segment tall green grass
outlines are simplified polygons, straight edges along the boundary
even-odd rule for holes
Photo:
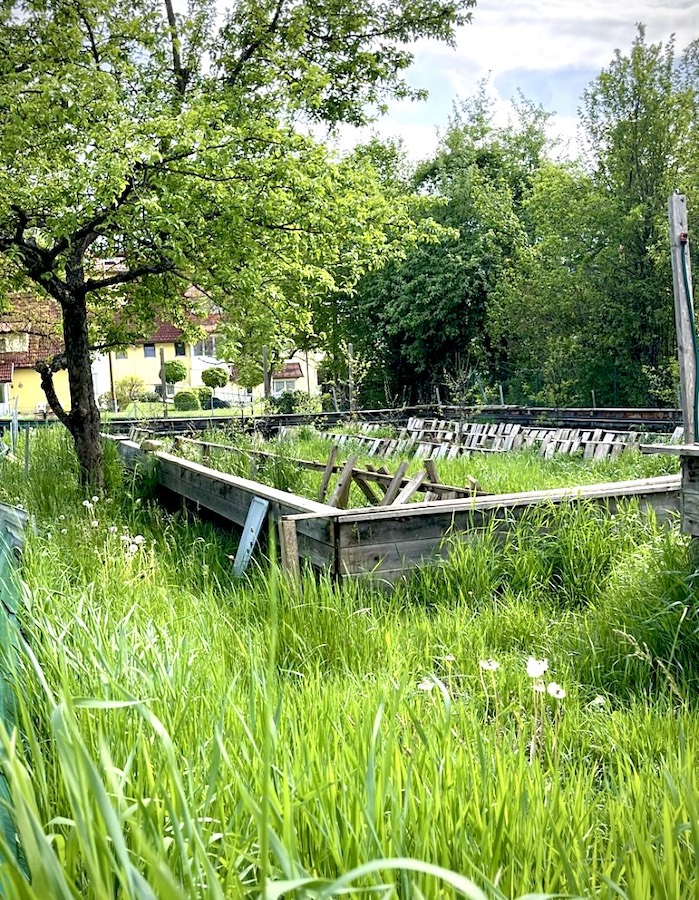
[[[690,898],[699,892],[697,781],[699,638],[694,575],[683,538],[630,508],[611,519],[593,508],[555,510],[526,517],[503,543],[490,533],[453,546],[450,560],[417,573],[389,594],[358,583],[339,585],[309,574],[296,586],[261,560],[242,581],[230,575],[236,539],[207,525],[167,514],[140,496],[139,485],[113,471],[110,492],[86,508],[74,478],[69,447],[56,430],[34,442],[30,480],[19,466],[2,462],[0,497],[23,503],[37,520],[21,566],[28,597],[22,625],[27,644],[15,675],[20,732],[4,736],[2,762],[12,790],[15,819],[32,881],[1,846],[0,879],[12,897],[319,897],[363,890],[369,897],[516,897],[531,892],[605,898]],[[528,656],[548,660],[549,669],[538,682],[525,673]],[[560,699],[533,689],[554,682],[567,694]]]

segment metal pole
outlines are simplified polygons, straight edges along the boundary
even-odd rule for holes
[[[160,361],[161,387],[163,407],[163,415],[166,419],[168,415],[167,406],[167,386],[165,370],[164,348],[160,347]]]
[[[348,363],[348,394],[349,408],[350,412],[354,411],[355,402],[354,391],[354,370],[353,347],[353,343],[348,343],[347,347]]]
[[[696,396],[696,336],[692,296],[686,196],[674,193],[668,200],[668,211],[673,278],[675,318],[680,372],[680,389],[685,443],[696,443],[696,425],[695,418]]]
[[[265,344],[262,348],[262,353],[263,357],[262,361],[263,371],[263,393],[265,400],[269,400],[271,392],[270,380],[268,347]]]

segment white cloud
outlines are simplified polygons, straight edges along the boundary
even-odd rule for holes
[[[402,136],[412,157],[418,160],[433,151],[437,143],[437,126],[444,128],[454,102],[475,93],[479,80],[488,77],[497,121],[504,122],[511,113],[510,98],[519,84],[528,98],[557,112],[549,128],[567,144],[572,156],[577,150],[575,111],[579,103],[581,91],[594,76],[613,59],[615,48],[627,52],[635,36],[638,22],[644,22],[648,42],[667,41],[674,32],[679,51],[699,35],[699,0],[587,0],[583,3],[568,0],[481,0],[473,11],[473,23],[458,30],[456,49],[431,41],[418,42],[414,47],[415,64],[409,75],[412,85],[429,89],[431,98],[424,104],[393,103],[389,108],[389,114],[374,127],[376,134]],[[354,129],[343,129],[341,143],[345,148],[353,143]],[[365,129],[359,139],[363,140],[368,133]]]

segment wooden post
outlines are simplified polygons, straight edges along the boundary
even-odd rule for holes
[[[263,384],[263,393],[265,400],[269,400],[271,393],[268,347],[265,344],[262,348]]]
[[[348,399],[350,412],[354,412],[355,403],[354,390],[354,369],[353,348],[353,344],[349,343],[347,346],[348,364]]]
[[[164,348],[160,347],[160,363],[161,385],[163,408],[163,415],[166,419],[168,414],[167,409],[167,384],[165,370]]]
[[[109,378],[110,380],[110,388],[112,404],[112,410],[115,414],[117,411],[117,404],[113,368],[112,350],[108,351]]]
[[[675,318],[680,372],[680,393],[683,418],[685,443],[696,443],[695,422],[696,360],[695,355],[696,334],[694,320],[689,253],[688,226],[686,199],[684,195],[672,194],[668,202],[668,211],[673,278]]]

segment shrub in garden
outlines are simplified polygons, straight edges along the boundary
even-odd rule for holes
[[[206,386],[212,389],[225,387],[229,380],[229,374],[223,367],[214,367],[204,370],[202,373],[202,380]]]
[[[161,402],[161,398],[157,392],[151,391],[144,391],[138,398],[139,402],[150,403],[156,403]]]
[[[181,411],[190,411],[197,410],[201,408],[199,397],[194,390],[182,390],[177,393],[174,398],[174,408]]]
[[[143,379],[137,376],[127,376],[116,381],[114,386],[118,407],[123,409],[136,400],[144,393],[146,385]]]
[[[175,384],[184,380],[187,376],[187,370],[184,364],[178,360],[169,360],[164,363],[164,372],[166,384]]]
[[[203,408],[210,408],[213,395],[213,391],[211,387],[205,386],[199,386],[194,389],[199,399],[200,403]]]

